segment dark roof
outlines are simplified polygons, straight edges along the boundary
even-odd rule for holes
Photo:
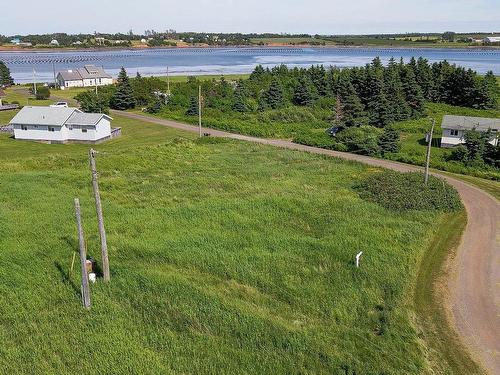
[[[490,118],[473,117],[463,116],[445,115],[442,122],[441,127],[444,129],[469,130],[474,129],[478,131],[486,131],[490,129],[500,131],[500,119]]]

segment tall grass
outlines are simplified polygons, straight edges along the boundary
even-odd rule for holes
[[[85,145],[48,145],[17,141],[0,134],[0,342],[0,369],[7,374],[41,373],[262,374],[421,374],[426,368],[423,345],[412,323],[412,291],[420,258],[445,215],[436,211],[395,213],[361,199],[352,187],[374,170],[361,165],[304,153],[223,140],[196,141],[189,135],[158,126],[117,117],[114,125],[123,127],[123,137],[98,146],[98,165],[110,254],[112,281],[108,286],[99,281],[91,289],[93,307],[88,313],[80,307],[78,272],[68,275],[72,254],[77,248],[72,199],[80,196],[89,254],[99,260],[99,247]],[[353,256],[361,249],[365,253],[360,269],[353,267]]]

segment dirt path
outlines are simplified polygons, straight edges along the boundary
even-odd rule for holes
[[[455,328],[473,356],[492,374],[500,375],[500,202],[485,192],[464,182],[436,172],[458,190],[467,212],[468,222],[456,257],[453,261],[453,272],[448,284],[451,315]],[[211,129],[203,129],[212,136],[229,138],[336,157],[403,172],[422,170],[418,167],[396,162],[301,145],[285,140],[264,139]],[[173,121],[149,117],[144,115],[122,112],[113,112],[121,116],[162,125],[191,132],[198,132],[198,127]]]

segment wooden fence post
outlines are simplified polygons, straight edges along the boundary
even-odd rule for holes
[[[101,242],[102,264],[104,281],[109,283],[110,279],[110,274],[107,243],[105,228],[104,225],[103,215],[98,182],[98,174],[97,174],[95,158],[96,151],[91,148],[89,152],[89,158],[92,176],[92,182],[96,208],[98,222],[98,226],[100,237]]]
[[[435,123],[435,119],[432,119],[432,123],[430,132],[428,137],[428,141],[426,159],[425,172],[424,179],[424,183],[427,185],[429,177],[429,171],[430,163],[431,151],[433,134]]]
[[[82,223],[81,218],[81,213],[79,199],[75,197],[74,201],[75,211],[77,226],[79,241],[79,248],[81,264],[82,284],[82,300],[83,304],[86,309],[90,309],[91,305],[90,299],[90,295],[89,282],[87,273],[86,262],[86,254]]]

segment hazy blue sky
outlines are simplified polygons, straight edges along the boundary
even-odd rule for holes
[[[181,31],[234,32],[274,32],[336,34],[420,31],[424,32],[461,31],[500,31],[500,0],[307,0],[192,0],[188,1],[156,0],[75,0],[71,1],[51,0],[24,0],[19,2],[7,1],[0,7],[0,34],[17,34],[59,32],[75,33],[104,32],[124,32],[131,29],[140,34],[146,29],[161,31],[171,28]]]

